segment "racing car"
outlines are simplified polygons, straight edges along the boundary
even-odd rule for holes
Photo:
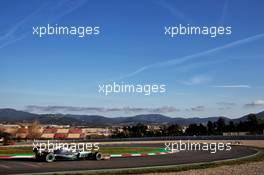
[[[40,161],[53,162],[56,160],[100,160],[102,159],[102,155],[100,152],[88,151],[77,151],[79,150],[74,151],[70,149],[64,148],[59,148],[52,151],[46,150],[48,149],[40,151],[40,149],[38,148],[34,148],[33,151],[35,153],[35,157],[37,161]]]

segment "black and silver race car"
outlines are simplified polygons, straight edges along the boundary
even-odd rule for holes
[[[33,151],[35,154],[35,156],[36,160],[41,161],[52,162],[56,160],[100,160],[102,159],[102,155],[100,152],[88,151],[74,151],[70,149],[62,148],[56,149],[52,151],[45,150],[40,151],[40,149],[36,148],[34,148]]]

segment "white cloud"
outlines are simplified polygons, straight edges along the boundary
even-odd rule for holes
[[[0,49],[5,47],[11,44],[24,39],[30,34],[30,30],[28,30],[28,26],[33,26],[39,23],[40,20],[45,20],[46,22],[51,24],[69,14],[77,9],[86,3],[88,2],[85,0],[74,1],[68,0],[66,1],[62,0],[60,1],[55,1],[51,3],[41,3],[34,11],[30,13],[13,26],[7,30],[9,31],[3,35],[0,35]]]
[[[86,107],[66,106],[45,106],[29,105],[28,107],[27,105],[25,110],[29,112],[44,113],[62,113],[81,114],[100,113],[111,113],[115,112],[132,113],[171,113],[180,111],[181,110],[172,106],[165,106],[153,108],[149,108],[131,107],[109,108],[99,107]]]
[[[190,24],[194,23],[194,22],[191,17],[179,10],[180,9],[175,7],[177,6],[173,6],[164,0],[159,0],[161,1],[153,1],[157,3],[156,4],[160,6],[177,18],[186,23]]]
[[[211,87],[222,88],[251,88],[251,86],[247,85],[215,85]]]
[[[204,84],[210,81],[212,79],[208,76],[202,75],[198,75],[193,77],[187,81],[183,81],[182,83],[188,85],[195,85]]]
[[[228,49],[233,47],[241,45],[258,40],[264,37],[264,33],[261,33],[259,34],[238,40],[234,41],[218,47],[193,54],[170,60],[162,62],[158,62],[156,63],[143,66],[135,71],[127,74],[121,77],[119,77],[119,79],[123,79],[135,76],[138,74],[143,72],[147,70],[156,68],[165,67],[182,64],[183,63],[190,60],[200,58],[198,57],[204,56]]]
[[[217,102],[216,104],[224,106],[235,106],[237,104],[233,102],[229,102],[221,101],[222,102]]]
[[[192,107],[185,110],[188,111],[193,111],[200,112],[205,110],[205,107],[203,106],[195,106],[197,107]]]
[[[260,99],[258,100],[257,100],[253,102],[247,104],[244,106],[249,107],[262,106],[264,106],[264,99]]]

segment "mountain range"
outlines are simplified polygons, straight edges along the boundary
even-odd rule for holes
[[[130,125],[139,123],[148,124],[169,124],[176,123],[180,125],[188,125],[192,123],[201,123],[205,124],[209,121],[217,121],[219,117],[195,118],[174,118],[159,114],[145,114],[128,117],[119,117],[111,118],[98,115],[84,115],[62,114],[38,114],[7,108],[3,109],[0,109],[0,123],[29,123],[37,119],[41,124],[48,124],[71,125],[78,125],[93,126],[93,127],[97,126]],[[245,121],[248,115],[246,115],[239,118],[233,120],[234,122]],[[256,116],[261,119],[264,119],[264,110],[263,112],[257,113]],[[225,117],[221,116],[227,122],[231,121],[232,119]]]

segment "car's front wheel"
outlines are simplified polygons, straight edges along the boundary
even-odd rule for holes
[[[46,162],[50,162],[49,163],[54,161],[55,159],[55,155],[52,153],[48,153],[46,156]]]

